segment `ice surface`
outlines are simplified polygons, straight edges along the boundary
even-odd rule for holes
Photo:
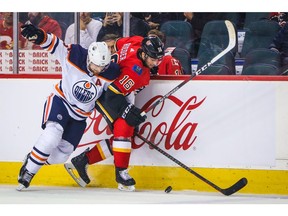
[[[170,215],[178,216],[191,215],[201,215],[206,212],[214,214],[219,211],[220,215],[243,215],[244,212],[248,213],[255,210],[259,215],[270,215],[278,211],[287,212],[288,206],[288,196],[272,195],[253,195],[236,193],[230,196],[225,196],[220,193],[203,193],[192,191],[172,191],[166,194],[164,191],[138,190],[135,192],[124,192],[117,189],[109,189],[90,187],[85,188],[75,187],[60,187],[32,186],[20,192],[16,190],[16,185],[0,185],[0,207],[1,211],[6,209],[10,212],[15,211],[21,215],[40,215],[59,215],[55,212],[60,212],[66,216],[75,215],[79,216],[92,215],[101,215],[105,212],[109,215],[143,215],[144,212],[153,215],[159,215],[163,216]],[[25,204],[32,211],[25,212],[20,204]],[[278,204],[287,204],[285,205],[276,205]],[[272,204],[270,205],[262,205],[264,204]]]

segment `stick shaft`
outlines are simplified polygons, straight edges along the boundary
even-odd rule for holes
[[[238,191],[247,185],[247,180],[246,178],[242,178],[235,183],[231,186],[225,189],[223,189],[218,186],[201,175],[184,164],[166,152],[153,143],[142,136],[140,134],[136,133],[135,135],[150,146],[177,164],[184,169],[198,178],[218,191],[224,195],[228,196]]]
[[[181,167],[183,168],[192,174],[214,188],[219,191],[221,191],[221,188],[220,188],[216,185],[193,170],[175,158],[171,155],[166,152],[150,141],[146,139],[142,136],[140,134],[136,134],[136,136],[153,148],[177,164]]]
[[[229,38],[229,42],[227,47],[221,52],[217,55],[210,61],[208,62],[199,69],[187,79],[185,80],[175,87],[173,89],[163,96],[144,111],[145,113],[141,114],[143,115],[151,110],[161,103],[171,95],[173,94],[186,84],[188,82],[198,75],[200,74],[208,68],[214,63],[230,51],[235,47],[236,43],[236,36],[235,29],[233,25],[230,21],[226,20],[225,22],[228,32]]]
[[[225,22],[228,32],[229,38],[229,42],[227,47],[221,52],[217,55],[209,62],[208,62],[204,65],[187,79],[185,80],[175,87],[173,89],[163,96],[144,111],[140,114],[143,115],[151,110],[164,101],[164,100],[177,91],[188,82],[194,78],[196,76],[200,74],[222,57],[234,48],[236,44],[236,36],[235,29],[233,25],[230,21],[226,20]],[[242,178],[229,188],[223,189],[216,185],[187,166],[163,150],[153,143],[137,133],[136,132],[136,136],[146,143],[165,156],[192,174],[212,187],[223,194],[228,196],[238,191],[242,188],[247,184],[247,180],[246,178]]]

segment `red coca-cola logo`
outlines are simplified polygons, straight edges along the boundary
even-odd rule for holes
[[[153,109],[147,114],[148,116],[147,121],[140,125],[139,132],[144,137],[152,142],[156,145],[164,144],[164,148],[167,150],[173,148],[177,150],[181,149],[186,150],[190,148],[197,140],[197,130],[198,123],[186,119],[191,119],[191,113],[201,106],[201,104],[205,101],[206,97],[199,101],[196,96],[190,97],[187,101],[183,101],[174,96],[169,96],[167,99]],[[78,146],[82,146],[91,144],[95,144],[101,140],[96,138],[100,136],[98,135],[112,136],[112,133],[108,125],[102,115],[98,112],[95,112],[89,117],[88,122],[89,122],[85,130],[85,133],[92,130],[95,137],[91,139],[92,141],[88,143],[82,143]],[[132,141],[132,148],[137,149],[146,143],[135,137]],[[149,106],[163,96],[155,96],[145,103],[141,110],[146,110]],[[153,118],[161,118],[161,121],[153,121]],[[162,117],[169,115],[169,120]],[[172,117],[170,113],[176,113]],[[174,112],[170,112],[172,108]]]

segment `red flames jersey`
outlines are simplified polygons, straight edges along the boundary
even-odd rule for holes
[[[128,37],[120,38],[116,41],[115,46],[115,50],[118,51],[122,48],[124,44],[129,43],[130,43],[134,46],[139,46],[140,48],[141,44],[141,43],[144,38],[140,36],[131,36],[133,37]]]
[[[13,27],[5,28],[4,25],[4,20],[0,20],[0,49],[13,49]],[[20,33],[19,35],[19,48],[23,49],[26,45],[26,40]],[[23,24],[19,22],[18,27],[19,25],[19,32],[21,32],[20,26]]]
[[[165,55],[159,63],[158,68],[158,74],[161,75],[182,75],[183,73],[181,64],[179,60],[174,58],[173,56],[169,55]]]
[[[150,69],[144,66],[142,62],[137,56],[137,52],[141,45],[141,41],[142,41],[144,37],[134,36],[130,38],[122,38],[126,40],[119,39],[116,47],[120,48],[115,55],[115,62],[119,64],[121,72],[120,76],[116,79],[113,83],[124,95],[140,88],[148,85],[150,80]]]

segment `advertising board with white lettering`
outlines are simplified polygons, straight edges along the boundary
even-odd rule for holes
[[[38,50],[23,50],[19,51],[19,73],[55,73],[61,73],[62,69],[60,65],[60,62],[54,58],[51,54],[46,51]],[[0,50],[0,73],[12,73],[13,71],[13,51],[9,50]]]

